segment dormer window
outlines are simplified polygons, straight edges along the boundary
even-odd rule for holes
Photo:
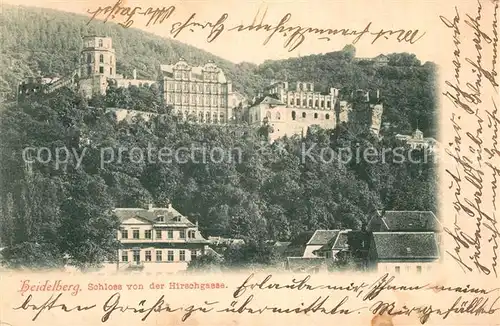
[[[181,221],[181,217],[180,216],[176,216],[176,218],[175,216],[173,220],[176,222],[180,222]]]
[[[162,215],[161,215],[157,217],[157,221],[160,222],[164,222],[165,221],[165,217]]]
[[[196,235],[195,236],[195,232],[194,230],[190,230],[189,232],[188,230],[188,238],[193,239],[194,239]]]

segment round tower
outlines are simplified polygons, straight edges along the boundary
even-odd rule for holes
[[[109,37],[92,35],[83,37],[83,46],[80,59],[81,77],[86,78],[97,76],[102,76],[106,78],[114,78],[116,74],[116,60],[115,51],[112,46],[112,39]]]

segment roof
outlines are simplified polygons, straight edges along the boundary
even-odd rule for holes
[[[259,99],[257,99],[254,105],[264,104],[275,105],[286,105],[283,102],[273,97],[267,95]]]
[[[320,251],[341,250],[345,250],[349,248],[348,243],[348,232],[352,230],[343,230],[338,233],[336,237],[331,238],[328,242],[319,249],[317,250]]]
[[[377,213],[378,215],[372,218],[369,223],[369,227],[374,224],[373,220],[381,217],[382,223],[380,230],[372,230],[376,231],[441,231],[441,224],[432,211],[387,211],[383,212],[379,210]]]
[[[171,206],[164,208],[158,208],[154,207],[149,209],[137,208],[115,208],[114,211],[115,214],[120,220],[122,222],[130,218],[138,218],[146,220],[152,223],[159,224],[165,224],[177,226],[195,226],[189,219],[181,214]],[[164,222],[160,221],[160,217],[163,217],[163,221]]]
[[[316,230],[313,235],[307,243],[307,245],[324,245],[328,243],[332,238],[336,238],[341,230]]]
[[[160,72],[165,76],[169,77],[173,77],[173,72],[181,66],[184,71],[188,70],[191,75],[191,79],[199,80],[203,80],[203,71],[209,71],[217,73],[217,83],[226,83],[227,81],[224,72],[211,61],[203,66],[191,66],[187,64],[185,60],[181,58],[176,64],[166,64],[160,65]]]
[[[436,235],[434,232],[373,232],[374,249],[379,260],[402,260],[436,259],[439,258],[439,252]]]

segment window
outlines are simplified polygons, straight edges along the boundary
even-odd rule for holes
[[[157,239],[161,239],[162,237],[162,231],[160,230],[156,230],[156,237]]]
[[[290,102],[292,106],[296,105],[293,103],[295,103],[294,99],[291,99],[291,102]]]
[[[318,113],[314,113],[314,118],[317,119],[318,117]]]
[[[127,239],[128,237],[128,230],[122,230],[121,233],[121,238],[123,239]]]
[[[225,122],[225,117],[224,113],[220,113],[220,121],[221,123]]]
[[[91,63],[92,61],[92,55],[91,54],[87,54],[87,63]]]
[[[99,73],[102,73],[100,74],[104,73],[104,68],[105,67],[101,66],[99,68]]]
[[[327,101],[327,108],[330,108],[331,106],[331,102],[329,101]]]
[[[304,111],[302,114],[302,118],[306,118],[306,114]]]
[[[319,100],[315,100],[315,107],[318,107],[319,105]]]
[[[133,253],[133,261],[136,262],[140,262],[140,250],[134,250]]]
[[[113,69],[111,67],[110,69],[110,75],[114,74],[113,73]]]
[[[92,73],[92,67],[88,66],[87,69],[87,75],[91,75]]]
[[[180,230],[179,233],[179,235],[181,239],[185,239],[186,238],[186,234],[185,230]]]
[[[103,47],[103,40],[101,39],[99,39],[98,44],[99,47]]]
[[[133,230],[133,239],[139,239],[139,230]]]
[[[400,272],[400,266],[396,266],[395,268],[395,272],[399,274]]]
[[[195,237],[195,232],[194,230],[190,230],[188,233],[188,237],[191,239],[194,239]]]
[[[296,112],[294,111],[292,111],[292,120],[296,120]]]
[[[145,238],[147,239],[151,239],[152,237],[152,230],[145,230]]]
[[[191,250],[191,260],[192,260],[196,259],[197,255],[197,250]]]
[[[168,250],[167,255],[167,260],[170,261],[174,261],[174,254],[173,250]]]
[[[187,91],[186,92],[190,89],[188,89],[189,85],[187,83],[183,83],[183,91]]]
[[[329,113],[328,115],[327,113],[325,116],[326,119],[329,119],[330,117]]]
[[[180,250],[180,255],[179,260],[181,261],[185,261],[185,250]]]
[[[156,253],[156,261],[162,261],[162,252],[161,250],[157,250]]]
[[[421,273],[422,271],[422,266],[417,266],[417,273]]]
[[[145,261],[149,261],[153,260],[151,258],[151,250],[146,250],[145,255]]]
[[[99,61],[100,63],[104,63],[104,58],[103,54],[100,54],[99,57]]]
[[[169,239],[173,239],[173,230],[168,230],[167,233],[167,235]]]
[[[122,251],[122,256],[121,258],[122,262],[128,262],[128,252],[126,251]]]

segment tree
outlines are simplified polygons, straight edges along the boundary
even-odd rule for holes
[[[224,260],[219,256],[215,254],[204,254],[206,255],[199,256],[189,262],[187,270],[191,272],[218,272],[221,270],[221,266]]]

